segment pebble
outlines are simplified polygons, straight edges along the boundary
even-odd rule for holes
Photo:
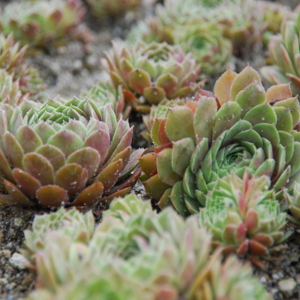
[[[98,64],[99,66],[99,60],[97,56],[95,55],[89,55],[86,59],[86,63],[88,67],[92,69],[93,68],[95,68]]]
[[[61,55],[63,55],[67,53],[68,51],[67,47],[65,46],[61,46],[57,48],[57,53]]]
[[[1,242],[4,236],[4,231],[2,230],[0,230],[0,242]]]
[[[11,256],[11,251],[6,249],[1,251],[0,252],[0,257],[2,255],[6,257],[6,258],[10,258]]]
[[[290,256],[291,263],[292,262],[298,262],[299,258],[299,254],[294,252],[292,252]]]
[[[14,221],[15,226],[19,226],[18,227],[22,225],[24,222],[24,220],[20,218],[15,218]]]
[[[6,290],[13,290],[15,288],[16,284],[14,283],[9,283],[11,284],[7,284],[5,287]]]
[[[0,286],[3,286],[7,284],[8,282],[6,278],[0,278]]]
[[[49,67],[53,73],[53,74],[58,75],[60,74],[61,70],[60,64],[58,62],[54,62],[50,64]]]
[[[283,273],[281,271],[273,274],[272,273],[272,278],[276,280],[277,280],[284,277]]]
[[[292,295],[293,293],[293,291],[297,284],[293,278],[288,278],[290,279],[284,279],[279,281],[278,283],[278,287],[281,292],[287,297]]]
[[[82,69],[83,65],[82,61],[80,60],[75,60],[73,63],[73,70],[76,71],[80,71]]]
[[[10,264],[14,267],[20,270],[25,269],[26,269],[25,265],[30,263],[28,261],[23,255],[22,255],[18,253],[14,253],[12,257],[9,260]]]

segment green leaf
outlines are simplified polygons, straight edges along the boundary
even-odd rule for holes
[[[234,79],[231,86],[231,91],[230,100],[235,101],[236,98],[239,92],[243,90],[251,84],[252,84],[254,80],[258,82],[259,84],[261,81],[260,76],[257,71],[255,71],[252,67],[248,66],[242,70]]]
[[[215,121],[215,117],[217,113],[217,104],[215,99],[206,97],[204,97],[204,96],[200,98],[195,114],[194,121],[194,127],[197,145],[198,144],[203,140],[201,139],[207,138],[209,143],[211,143],[212,137],[212,131],[213,125]]]
[[[259,124],[261,123],[276,124],[277,120],[277,118],[276,114],[272,108],[268,103],[264,103],[253,108],[245,115],[244,120],[250,121],[249,122],[253,125]]]
[[[213,128],[213,141],[222,133],[226,130],[229,129],[236,123],[240,120],[241,110],[240,106],[236,103],[231,101],[229,101],[222,106],[217,113],[215,117],[215,122]]]
[[[188,209],[185,203],[183,184],[181,181],[179,181],[173,186],[172,191],[170,197],[171,200],[173,205],[180,215],[184,216],[188,216],[190,214]]]
[[[190,167],[193,173],[196,174],[203,160],[209,149],[208,140],[207,138],[204,138],[196,147],[191,157],[190,162]]]
[[[185,138],[173,143],[172,160],[172,169],[177,173],[183,177],[185,171],[189,165],[190,164],[190,160],[195,148],[193,140],[190,138]]]
[[[243,118],[249,110],[250,110],[254,107],[265,102],[265,92],[263,86],[256,81],[254,81],[254,82],[238,93],[235,99],[236,102],[240,105],[241,109],[241,117]]]
[[[293,121],[293,128],[297,125],[300,120],[300,106],[297,98],[296,97],[294,98],[290,98],[285,100],[279,101],[273,105],[275,106],[273,107],[285,107],[289,109],[292,115]]]
[[[157,168],[158,174],[161,180],[165,183],[172,186],[178,181],[182,179],[182,177],[173,171],[172,166],[172,149],[164,149],[164,150],[160,152],[157,156]]]
[[[185,138],[189,137],[194,141],[195,141],[195,137],[194,128],[193,124],[194,116],[190,108],[183,106],[178,106],[176,107],[170,108],[170,111],[167,117],[166,125],[165,127],[167,136],[169,137],[171,141],[177,141],[183,138]]]
[[[277,130],[289,132],[293,129],[293,119],[289,109],[288,109],[284,107],[274,107],[274,110],[277,116],[277,121],[276,126]]]

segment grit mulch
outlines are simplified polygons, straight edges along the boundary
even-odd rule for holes
[[[99,80],[106,78],[99,61],[105,51],[111,48],[111,39],[125,37],[133,23],[151,13],[152,7],[129,13],[117,20],[109,19],[100,21],[88,13],[85,22],[95,34],[95,41],[88,53],[84,52],[80,44],[75,42],[62,46],[50,53],[39,52],[28,60],[39,69],[41,75],[48,86],[44,93],[51,99],[59,95],[65,99],[69,99],[75,96],[79,97],[82,92],[87,91]],[[43,213],[45,211],[30,208],[6,207],[0,209],[0,300],[11,300],[24,299],[29,292],[34,288],[34,274],[23,268],[18,253],[24,241],[24,230],[30,229],[35,215]],[[289,228],[295,232],[288,241],[286,250],[281,256],[281,260],[266,263],[267,267],[263,271],[254,267],[254,273],[272,294],[275,300],[284,299],[295,300],[300,298],[300,234],[294,227]],[[249,63],[253,67],[258,68],[264,64],[264,49],[257,49],[243,59],[239,59],[234,62],[237,71],[239,71]],[[135,125],[134,147],[146,147],[147,145],[140,137],[139,132],[143,131],[143,125],[139,124],[142,116],[134,116],[131,121],[131,125]],[[300,0],[280,0],[272,1],[288,5],[294,8]],[[145,199],[147,198],[140,183],[133,189]],[[214,79],[210,79],[205,88],[212,89]],[[0,0],[0,6],[3,6],[10,1]]]

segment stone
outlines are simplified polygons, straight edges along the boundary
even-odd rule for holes
[[[7,258],[10,258],[11,256],[11,251],[6,249],[5,249],[1,251],[0,252],[0,256],[2,256],[2,255]]]
[[[9,260],[10,264],[14,267],[20,270],[25,269],[27,268],[24,266],[29,264],[29,261],[22,255],[18,253],[14,253],[12,257]]]
[[[15,226],[19,227],[20,226],[24,223],[24,220],[20,218],[15,218],[14,221]]]
[[[297,284],[293,278],[288,278],[290,279],[284,279],[279,281],[278,283],[278,287],[281,292],[287,297],[292,295],[295,288]]]
[[[6,278],[0,278],[0,286],[3,286],[7,284],[8,282]]]

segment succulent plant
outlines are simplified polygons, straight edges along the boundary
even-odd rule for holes
[[[22,95],[20,88],[19,80],[13,81],[13,76],[8,74],[5,70],[0,69],[0,102],[2,103],[6,103],[12,106],[16,106],[19,105],[28,98],[29,95]]]
[[[234,256],[228,257],[222,265],[217,255],[213,255],[209,262],[206,270],[199,274],[191,288],[188,299],[191,300],[200,300],[198,299],[209,300],[213,299],[216,300],[224,299],[233,300],[249,299],[254,300],[271,300],[272,296],[265,291],[257,278],[253,277],[251,267],[247,264],[243,264]]]
[[[226,38],[224,38],[222,28],[216,24],[210,24],[206,22],[202,24],[197,22],[193,23],[181,26],[174,30],[173,37],[174,35],[174,44],[181,45],[185,52],[191,51],[193,56],[201,66],[201,70],[205,73],[210,74],[223,72],[228,66],[232,53],[232,46],[230,41]]]
[[[22,250],[22,253],[26,258],[30,262],[34,265],[36,252],[45,249],[46,239],[48,239],[48,233],[54,231],[64,235],[64,236],[68,237],[73,241],[82,243],[87,245],[92,237],[94,231],[95,221],[92,212],[90,211],[85,214],[81,213],[75,208],[68,210],[61,208],[56,212],[49,214],[44,214],[40,216],[35,216],[31,230],[24,230],[25,240],[24,245],[26,249]]]
[[[12,34],[9,34],[7,38],[2,34],[0,36],[0,69],[12,76],[12,81],[19,81],[18,85],[21,93],[23,95],[28,93],[32,96],[34,96],[41,91],[44,87],[36,69],[26,64],[26,60],[25,56],[28,46],[25,46],[20,49],[19,43],[15,43],[14,39]],[[2,77],[5,75],[1,75]]]
[[[34,47],[47,47],[51,43],[68,38],[68,35],[75,37],[71,30],[77,30],[80,23],[81,23],[85,13],[85,8],[80,0],[67,0],[63,1],[57,0],[39,0],[39,1],[16,3],[8,4],[1,15],[0,29],[6,35],[13,34],[15,39],[25,46],[27,44]],[[90,34],[86,28],[86,35],[89,36]],[[78,37],[82,37],[81,33]]]
[[[173,209],[168,209],[159,214],[152,210],[150,202],[144,202],[133,195],[129,195],[124,199],[120,198],[113,201],[110,209],[104,215],[104,220],[98,227],[89,245],[70,242],[70,238],[66,237],[64,242],[64,236],[56,232],[51,232],[46,242],[49,247],[37,253],[38,285],[43,288],[30,295],[27,300],[40,299],[67,300],[100,299],[114,300],[123,299],[171,300],[184,299],[192,300],[201,299],[208,300],[225,298],[234,300],[255,299],[269,299],[269,295],[264,290],[257,279],[251,277],[251,268],[247,265],[243,265],[233,257],[228,258],[223,265],[219,250],[211,257],[209,256],[210,248],[210,237],[205,230],[200,228],[196,216],[183,220]],[[61,248],[59,258],[57,254],[59,244],[63,244]]]
[[[158,104],[160,105],[152,105],[150,111],[150,113],[146,115],[143,115],[143,121],[146,131],[142,132],[141,134],[144,139],[150,143],[151,143],[151,131],[153,124],[157,118],[164,118],[167,114],[168,110],[173,107],[180,105],[185,105],[186,103],[186,99],[179,99],[169,100],[165,99]]]
[[[270,38],[269,45],[269,49],[272,66],[268,66],[261,68],[260,72],[264,78],[268,81],[273,84],[286,83],[291,83],[291,87],[295,95],[300,93],[300,46],[300,12],[295,20],[288,20],[283,23],[280,35],[274,36]]]
[[[39,248],[35,254],[35,269],[37,273],[37,287],[44,288],[53,293],[54,293],[63,285],[76,280],[84,271],[87,268],[86,263],[86,257],[88,252],[88,248],[86,244],[80,242],[75,242],[70,235],[57,231],[49,231],[44,242],[44,249]]]
[[[289,18],[292,18],[293,13],[291,11],[290,7],[279,3],[274,3],[267,1],[258,1],[257,4],[257,8],[263,16],[264,29],[263,30],[263,40],[266,45],[268,45],[269,41],[269,39],[272,35],[280,33],[280,29],[283,21]]]
[[[165,98],[171,99],[179,97],[185,97],[194,93],[201,83],[196,83],[200,69],[196,64],[196,61],[190,55],[186,55],[179,46],[171,46],[165,43],[158,43],[154,42],[148,45],[140,41],[136,43],[133,47],[127,48],[123,45],[113,43],[113,53],[105,53],[106,58],[102,62],[104,67],[109,73],[113,84],[116,88],[121,84],[126,103],[139,111],[150,111],[149,104],[157,104]],[[142,95],[143,99],[139,99]]]
[[[134,8],[142,4],[142,0],[87,0],[87,2],[90,6],[94,15],[100,18],[117,15]]]
[[[2,193],[0,199],[7,204],[30,205],[35,205],[39,204],[52,207],[67,205],[72,206],[91,206],[97,203],[109,203],[110,199],[118,195],[124,195],[136,181],[140,173],[139,169],[130,174],[137,164],[143,149],[132,152],[131,146],[133,128],[130,128],[128,122],[121,119],[118,122],[110,105],[98,109],[100,116],[96,115],[94,111],[90,111],[91,115],[86,120],[80,113],[80,109],[73,108],[73,111],[79,111],[79,120],[69,119],[65,122],[63,117],[59,116],[49,124],[49,120],[44,121],[34,118],[34,109],[29,111],[23,118],[21,108],[9,109],[1,109],[0,117],[1,121],[0,168],[2,181],[8,194]],[[30,123],[29,114],[35,121]],[[91,107],[87,105],[87,113]]]
[[[127,119],[130,113],[131,106],[126,105],[123,93],[121,86],[117,87],[119,88],[114,88],[111,84],[102,82],[100,81],[97,85],[93,86],[91,90],[88,92],[83,93],[82,96],[90,98],[96,102],[99,106],[103,106],[107,104],[111,104],[111,105],[114,109],[115,112],[118,116],[122,114],[124,119]]]
[[[223,35],[231,41],[233,45],[233,53],[236,55],[241,56],[245,55],[245,52],[252,48],[261,41],[261,33],[264,28],[263,18],[264,16],[263,11],[257,8],[259,1],[253,0],[232,0],[227,1],[223,1],[216,7],[202,11],[202,15],[208,20],[216,22],[219,26],[223,27]]]
[[[176,300],[176,298],[168,296],[169,291],[165,289],[158,290],[153,288],[151,292],[145,290],[142,280],[137,277],[133,278],[124,276],[124,262],[116,258],[114,259],[105,257],[103,260],[107,260],[111,264],[106,263],[98,272],[94,270],[92,264],[83,270],[80,270],[81,274],[74,272],[74,268],[78,270],[78,260],[75,266],[76,259],[70,259],[70,266],[74,262],[73,269],[67,269],[65,273],[57,274],[59,273],[54,274],[54,279],[58,275],[64,279],[69,279],[64,284],[52,281],[55,284],[52,290],[49,285],[30,294],[27,300],[41,299],[46,300],[73,300],[71,299],[81,300],[88,299],[95,300],[100,298],[104,300],[117,300],[124,299],[141,300],[139,299],[152,300],[162,299],[169,300]],[[45,278],[41,278],[42,282],[49,282],[51,278],[48,278],[46,270],[52,270],[55,268],[48,263],[46,256],[42,262],[44,269],[40,270],[46,275]],[[82,255],[83,252],[73,247],[73,254]],[[56,265],[57,269],[64,270],[62,266],[67,265],[66,258],[62,263],[61,267]],[[73,273],[67,274],[72,270]]]
[[[200,207],[205,206],[207,191],[212,190],[218,178],[226,177],[233,170],[240,178],[248,167],[250,175],[260,176],[265,175],[271,179],[271,188],[275,190],[277,199],[283,198],[283,188],[287,187],[291,190],[294,183],[299,181],[300,169],[299,155],[300,147],[300,133],[292,129],[299,123],[300,107],[297,98],[292,98],[292,94],[288,85],[280,85],[272,87],[266,92],[261,84],[259,74],[249,66],[238,74],[228,70],[216,82],[213,93],[202,91],[191,101],[187,101],[186,105],[177,106],[165,110],[166,115],[154,120],[151,132],[151,137],[155,147],[154,152],[144,155],[140,160],[140,164],[144,172],[143,179],[146,192],[155,199],[159,200],[158,204],[162,208],[170,204],[182,215],[188,215],[192,213],[198,213]]]
[[[207,74],[211,74],[215,72],[221,73],[227,68],[232,52],[231,42],[223,36],[223,30],[221,26],[210,20],[205,20],[204,15],[206,14],[201,14],[202,7],[199,1],[190,0],[185,2],[179,1],[166,1],[165,6],[158,6],[156,10],[156,17],[151,17],[140,23],[133,29],[129,36],[129,41],[133,41],[140,39],[149,43],[153,41],[160,42],[166,42],[173,45],[180,45],[185,52],[191,52],[193,56],[201,66],[201,70]]]
[[[285,191],[285,199],[287,203],[288,207],[288,210],[290,214],[287,214],[287,217],[290,221],[299,226],[300,224],[300,183],[297,182],[294,186],[292,193],[289,193]]]
[[[80,99],[75,97],[67,101],[59,96],[52,100],[48,99],[44,104],[35,104],[27,105],[24,109],[21,108],[23,116],[24,116],[28,119],[28,123],[32,124],[38,121],[44,121],[49,124],[56,123],[60,123],[67,122],[73,119],[78,120],[86,124],[90,118],[94,118],[98,120],[102,120],[104,115],[104,105],[100,105],[91,99],[86,98]],[[115,114],[112,111],[111,114]]]
[[[206,207],[200,210],[200,225],[208,229],[212,236],[214,246],[224,246],[224,253],[237,252],[238,256],[252,255],[257,256],[268,256],[270,252],[280,250],[280,244],[284,242],[290,235],[290,233],[283,233],[286,222],[286,214],[280,212],[280,205],[275,198],[274,191],[270,190],[270,179],[266,176],[256,177],[249,178],[248,169],[244,174],[242,179],[233,173],[223,178],[218,180],[213,189],[208,195],[206,201]]]

